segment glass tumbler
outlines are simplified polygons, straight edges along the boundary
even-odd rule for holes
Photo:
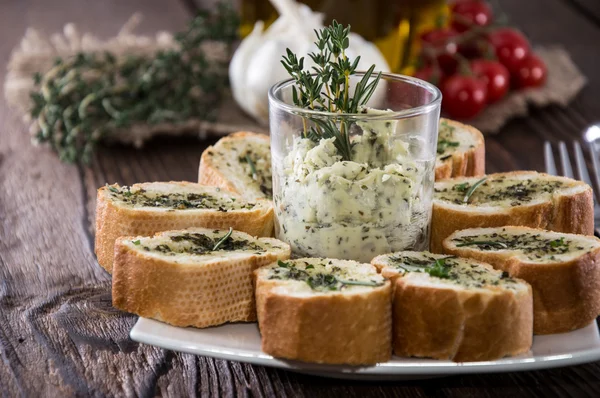
[[[381,79],[369,101],[354,114],[316,111],[295,106],[292,99],[293,80],[282,81],[269,90],[271,144],[276,237],[290,244],[295,256],[340,258],[368,262],[377,255],[402,250],[424,250],[428,249],[441,94],[435,86],[419,79],[395,74],[382,74]],[[350,78],[350,87],[354,87],[364,74],[358,72]]]

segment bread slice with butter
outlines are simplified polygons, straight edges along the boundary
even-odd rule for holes
[[[472,126],[463,124],[453,120],[441,118],[439,128],[435,174],[435,181],[454,177],[469,176],[480,176],[485,174],[485,146],[483,134],[478,130]]]
[[[200,164],[198,181],[203,184],[217,186],[238,194],[250,200],[258,198],[272,198],[272,185],[270,139],[267,135],[249,132],[237,132],[222,138],[213,146],[208,147],[202,154]]]
[[[506,272],[494,270],[491,265],[474,260],[423,252],[404,251],[378,256],[371,263],[379,269],[382,275],[394,280],[393,311],[393,346],[395,355],[444,359],[458,362],[491,360],[527,352],[531,348],[533,323],[531,287],[524,281],[510,277]]]
[[[265,353],[281,358],[326,364],[341,364],[362,365],[388,361],[391,356],[391,283],[378,274],[374,266],[346,260],[314,258],[303,258],[271,264],[255,271],[256,297],[258,320],[262,341],[262,349]]]
[[[523,227],[508,226],[493,228],[473,228],[455,232],[444,240],[444,252],[488,262],[497,269],[508,272],[510,276],[523,279],[532,285],[534,308],[534,334],[564,333],[587,325],[600,315],[600,241],[597,237],[561,233]]]
[[[437,253],[442,252],[442,241],[456,230],[477,227],[494,227],[510,225],[525,226],[563,232],[589,235],[593,234],[593,189],[585,183],[564,177],[553,176],[533,171],[519,171],[515,172],[490,174],[483,178],[477,177],[464,177],[435,182],[432,216],[430,250]]]
[[[256,320],[256,310],[252,280],[254,270],[273,261],[287,259],[290,255],[290,246],[273,238],[255,238],[243,232],[200,228],[192,228],[185,230],[161,232],[152,237],[121,237],[116,242],[112,289],[113,305],[118,309],[178,326],[191,326],[201,328],[231,322]]]
[[[97,196],[95,250],[99,264],[110,273],[112,269],[115,241],[120,236],[150,236],[156,232],[194,227],[221,228],[226,229],[230,227],[248,233],[253,236],[271,236],[273,228],[273,220],[274,214],[271,202],[266,200],[247,201],[237,195],[218,188],[185,182],[152,182],[126,186],[112,185],[99,188]]]

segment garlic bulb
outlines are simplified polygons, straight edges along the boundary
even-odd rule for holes
[[[233,56],[229,68],[229,77],[234,98],[241,108],[260,122],[266,124],[268,120],[268,91],[275,83],[290,78],[280,61],[288,48],[300,57],[304,56],[305,68],[309,69],[314,65],[307,54],[318,49],[314,44],[316,37],[314,30],[323,29],[323,15],[312,11],[309,7],[292,0],[270,0],[281,16],[264,32],[264,23],[260,21],[256,22],[253,31],[243,40]],[[350,33],[350,47],[345,51],[349,58],[355,58],[360,55],[361,59],[358,65],[358,70],[365,70],[375,63],[377,70],[385,72],[389,71],[389,67],[383,56],[376,46],[354,33]]]

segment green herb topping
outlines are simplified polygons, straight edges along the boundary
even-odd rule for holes
[[[173,256],[177,254],[185,254],[198,255],[209,254],[218,251],[250,251],[261,255],[271,245],[266,243],[258,244],[245,239],[234,238],[232,235],[233,230],[231,228],[224,236],[217,236],[218,230],[213,232],[214,236],[201,233],[184,233],[170,236],[170,242],[155,244],[153,239],[148,240],[143,248],[147,251],[155,251],[167,255]],[[138,246],[139,243],[132,242]]]
[[[471,246],[475,245],[478,246],[485,246],[494,247],[502,249],[507,249],[508,247],[505,243],[493,241],[473,241],[469,242],[465,242],[457,244],[456,243],[456,247],[460,247]]]
[[[121,201],[129,206],[138,207],[149,207],[166,208],[176,210],[201,209],[212,209],[224,212],[231,210],[251,209],[255,207],[256,203],[241,201],[237,201],[232,197],[224,196],[222,197],[208,193],[192,193],[172,192],[166,193],[138,188],[134,189],[128,186],[117,187],[111,186],[107,186],[113,198]]]
[[[539,233],[521,232],[514,234],[507,232],[504,227],[500,231],[488,234],[479,234],[475,236],[463,236],[452,240],[456,247],[476,246],[478,250],[486,251],[507,250],[517,250],[521,252],[529,259],[535,261],[552,261],[556,260],[556,255],[566,254],[571,251],[591,250],[594,246],[590,244],[580,243],[576,243],[564,237],[557,239],[549,239]]]
[[[550,195],[565,186],[565,182],[560,180],[516,179],[504,176],[487,176],[485,181],[480,180],[474,183],[464,182],[450,186],[444,181],[435,183],[434,193],[434,197],[439,200],[448,201],[457,204],[462,204],[466,203],[477,204],[481,203],[488,204],[504,203],[508,206],[519,206],[530,202],[536,197]]]
[[[273,268],[268,279],[304,281],[313,291],[338,291],[346,289],[349,286],[361,286],[376,287],[381,286],[386,282],[375,279],[373,280],[358,280],[354,278],[348,277],[347,272],[340,267],[326,267],[332,264],[331,261],[327,264],[323,259],[323,263],[313,264],[301,260],[286,262],[278,260],[278,268]]]
[[[465,203],[468,203],[471,197],[477,188],[487,180],[487,177],[484,177],[473,184],[466,193],[463,199],[464,204]]]
[[[441,155],[442,154],[444,154],[449,147],[457,147],[461,144],[458,142],[450,141],[443,139],[442,140],[438,140],[437,147],[437,153]]]
[[[223,238],[218,241],[214,246],[212,250],[215,251],[217,251],[221,245],[222,245],[231,237],[233,230],[234,229],[230,227],[228,232],[223,237]]]
[[[390,255],[389,260],[390,266],[397,268],[405,272],[427,273],[432,277],[438,278],[453,284],[458,284],[464,287],[471,288],[481,288],[485,286],[494,286],[503,283],[513,283],[516,281],[508,277],[508,274],[499,274],[480,265],[476,264],[472,264],[469,260],[460,258],[454,256],[440,257],[429,253],[407,254],[403,254]]]

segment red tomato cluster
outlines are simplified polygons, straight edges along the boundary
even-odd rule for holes
[[[422,47],[422,66],[415,73],[416,77],[429,81],[439,86],[443,95],[443,111],[453,118],[464,119],[472,118],[482,111],[486,105],[500,100],[507,94],[510,88],[518,90],[524,88],[541,86],[545,81],[547,72],[544,62],[532,52],[528,41],[520,31],[507,27],[495,27],[492,9],[487,3],[481,0],[457,0],[451,6],[451,21],[449,26],[425,32],[421,37]]]

